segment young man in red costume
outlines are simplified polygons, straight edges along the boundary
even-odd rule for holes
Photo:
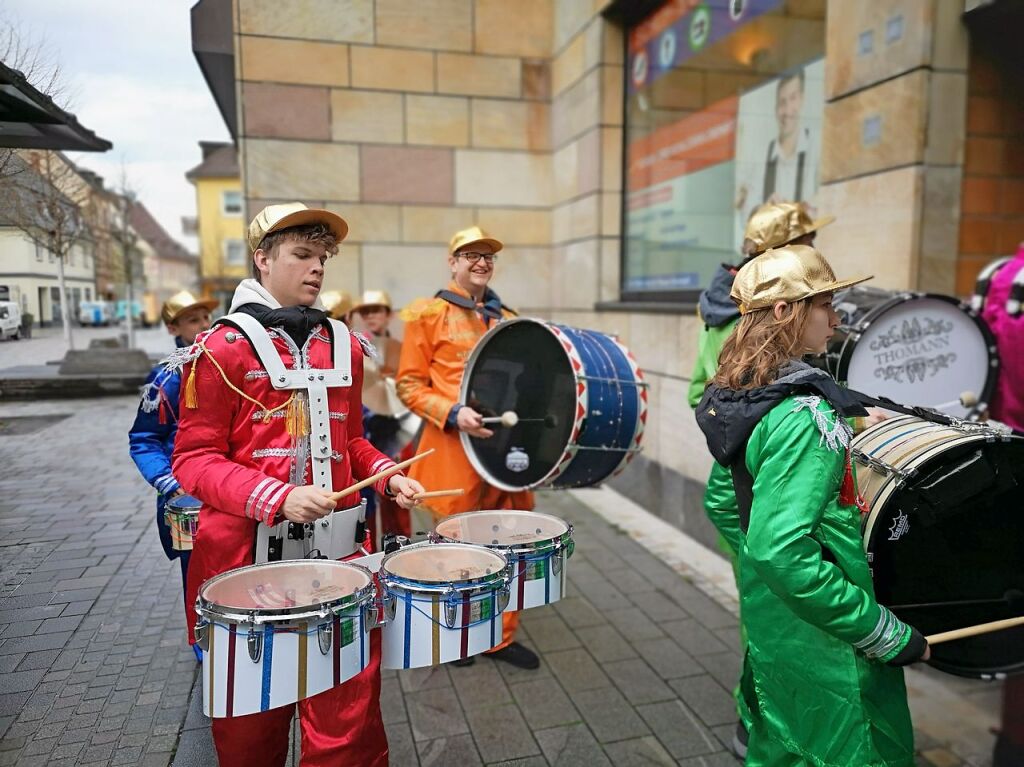
[[[256,279],[246,279],[237,287],[228,316],[179,357],[184,362],[181,413],[172,471],[184,489],[204,501],[188,574],[187,602],[193,604],[204,581],[226,571],[287,555],[285,536],[272,534],[291,523],[325,520],[325,530],[339,530],[354,520],[349,510],[336,512],[329,494],[395,464],[363,438],[361,392],[364,353],[371,354],[372,345],[328,319],[318,300],[327,259],[347,233],[347,224],[335,214],[293,203],[266,207],[249,225],[248,238]],[[388,763],[388,748],[380,711],[380,632],[373,632],[370,665],[355,679],[297,703],[301,728],[302,765],[313,767],[343,764],[382,767]],[[255,714],[212,719],[212,731],[221,766],[284,765],[294,707],[284,706]],[[422,486],[399,473],[377,483],[377,489],[408,509]],[[321,553],[335,558],[356,548],[350,536],[345,551],[327,550],[315,538],[321,526],[315,526],[314,542]],[[338,509],[359,505],[358,492],[340,501]],[[318,385],[313,374],[293,374],[304,369],[323,371]],[[188,625],[192,635],[197,617],[192,612]],[[327,411],[313,404],[326,397]]]

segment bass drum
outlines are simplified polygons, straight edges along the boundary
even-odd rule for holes
[[[925,635],[1024,615],[1024,514],[1020,513],[1024,476],[1024,440],[986,426],[971,424],[956,429],[908,416],[889,419],[858,435],[853,442],[859,488],[871,511],[864,518],[863,539],[878,601]],[[932,646],[931,666],[961,676],[985,679],[1024,670],[1024,626]]]
[[[855,287],[837,294],[833,304],[842,322],[829,345],[824,360],[818,360],[836,379],[853,389],[874,396],[883,396],[898,402],[933,408],[960,418],[967,418],[984,411],[994,390],[999,365],[994,338],[977,313],[955,298],[941,295],[880,290],[876,288]],[[973,394],[978,403],[970,408],[960,403],[960,396],[967,392]]]
[[[519,318],[498,323],[479,340],[468,361],[461,388],[461,400],[488,417],[514,411],[520,421],[511,428],[495,425],[493,437],[481,440],[461,434],[462,444],[473,467],[488,483],[510,492],[541,487],[566,488],[596,485],[622,469],[639,450],[647,414],[647,386],[631,353],[613,337],[606,334],[533,319]]]

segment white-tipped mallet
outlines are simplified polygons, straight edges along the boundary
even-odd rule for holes
[[[556,419],[550,415],[542,417],[521,418],[513,411],[506,411],[499,416],[485,417],[481,420],[485,424],[499,424],[507,428],[511,428],[520,423],[543,423],[546,427],[551,428],[556,425]]]

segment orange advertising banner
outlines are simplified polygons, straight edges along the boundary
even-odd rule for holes
[[[661,7],[642,22],[631,29],[629,35],[629,42],[630,52],[634,54],[642,49],[652,40],[690,12],[702,0],[668,0]]]
[[[628,151],[629,190],[633,191],[649,187],[733,159],[737,121],[738,97],[733,96],[716,103],[697,113],[685,117],[672,124],[660,128],[651,134],[630,144]]]

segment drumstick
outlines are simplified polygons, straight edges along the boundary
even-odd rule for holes
[[[460,488],[452,489],[419,492],[413,496],[413,500],[420,500],[430,498],[452,496],[460,496],[464,494],[464,489]]]
[[[373,484],[379,480],[392,475],[398,472],[412,464],[434,453],[434,448],[430,449],[418,454],[409,459],[384,470],[331,495],[331,500],[337,502],[346,496]]]
[[[992,632],[1024,625],[1024,616],[995,621],[966,627],[954,630],[943,632],[926,637],[929,644],[937,644]]]
[[[537,422],[542,422],[549,428],[554,427],[556,423],[555,417],[550,415],[542,417],[521,418],[513,411],[506,411],[500,416],[488,417],[482,418],[482,423],[487,424],[500,424],[510,429],[520,423]]]

